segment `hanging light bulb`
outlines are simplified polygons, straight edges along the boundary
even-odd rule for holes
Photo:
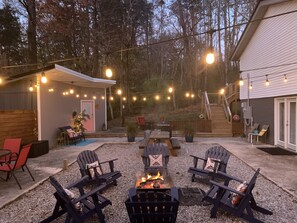
[[[44,72],[42,70],[41,77],[41,82],[45,84],[46,82],[47,84],[47,77],[46,77]]]
[[[270,83],[268,79],[268,75],[266,75],[266,78],[265,85],[268,86],[270,85]]]
[[[34,89],[32,83],[32,81],[30,81],[29,91],[32,92]]]
[[[287,83],[288,81],[286,74],[284,74],[284,82]]]
[[[242,78],[243,77],[240,77],[239,84],[241,86],[245,85],[244,84],[244,82]]]
[[[252,80],[249,87],[249,88],[251,91],[253,87],[252,84]]]
[[[112,76],[112,70],[109,68],[107,68],[106,71],[106,76],[109,78],[113,77]]]

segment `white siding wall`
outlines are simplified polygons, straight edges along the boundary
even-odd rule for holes
[[[254,34],[245,50],[241,56],[240,61],[240,66],[245,84],[240,88],[240,99],[247,99],[249,94],[249,99],[271,97],[297,94],[297,12],[280,16],[262,21]],[[289,2],[270,6],[266,13],[265,17],[283,13],[290,11],[297,10],[297,1],[295,0]],[[253,86],[252,90],[248,90],[247,77],[248,73]],[[267,75],[271,85],[267,87],[265,85],[265,75]],[[286,84],[284,81],[283,82],[285,73],[289,81]],[[270,67],[275,65],[275,67],[267,69],[258,69],[265,67]],[[285,66],[279,66],[285,64]]]

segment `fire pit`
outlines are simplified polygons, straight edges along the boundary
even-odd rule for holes
[[[138,189],[167,189],[172,187],[173,185],[172,181],[170,177],[171,176],[162,176],[159,171],[157,174],[158,175],[144,174],[140,175],[142,176],[137,177],[136,183],[135,187]]]

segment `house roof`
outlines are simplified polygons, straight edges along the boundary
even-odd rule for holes
[[[266,12],[269,6],[280,3],[289,1],[291,0],[260,0],[253,13],[241,37],[233,53],[231,58],[233,61],[237,61],[240,59],[241,55],[247,46],[250,40],[254,34],[265,15]]]
[[[76,86],[94,88],[106,88],[116,84],[116,80],[111,80],[91,77],[89,76],[75,71],[59,65],[55,64],[56,65],[51,65],[43,68],[28,72],[11,76],[4,81],[8,83],[17,81],[26,78],[33,77],[37,75],[40,75],[42,71],[43,71],[48,79],[53,81],[62,82],[68,84],[72,84]]]

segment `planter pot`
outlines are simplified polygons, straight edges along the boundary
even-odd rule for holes
[[[193,141],[194,136],[185,136],[185,141],[188,142],[192,143]]]
[[[127,136],[128,143],[129,142],[135,142],[135,136]]]
[[[38,157],[45,154],[49,152],[49,147],[48,140],[39,140],[41,141],[36,141],[32,142],[32,145],[28,156],[29,158],[33,158]]]

